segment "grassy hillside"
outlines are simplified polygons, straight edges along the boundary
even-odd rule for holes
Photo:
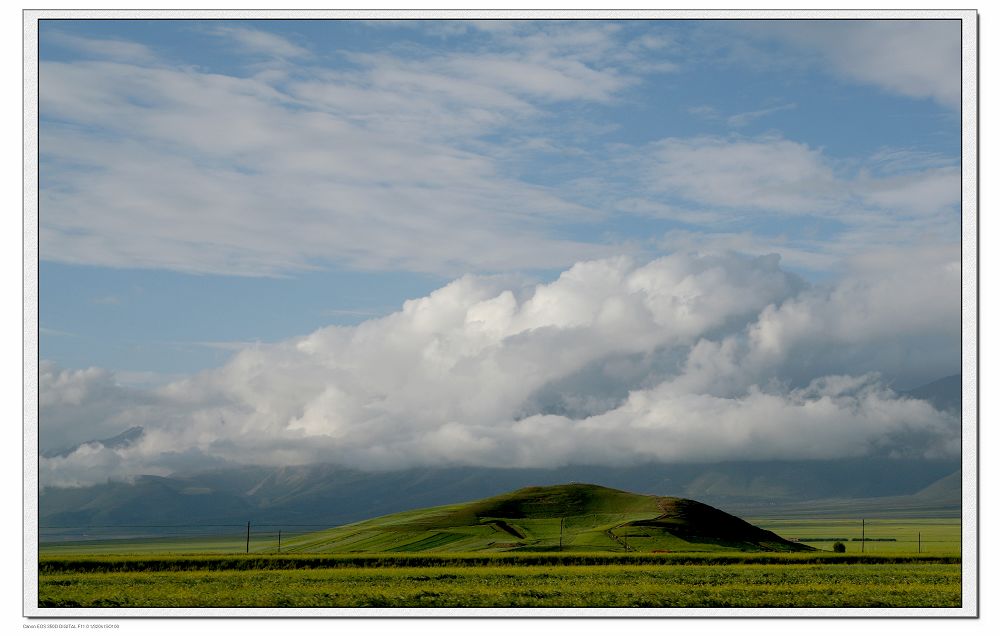
[[[557,486],[527,488],[477,501],[399,513],[324,531],[301,535],[282,544],[282,552],[445,552],[520,551],[653,552],[662,551],[803,551],[811,548],[790,542],[724,512],[692,500],[642,495],[588,484],[570,484]]]

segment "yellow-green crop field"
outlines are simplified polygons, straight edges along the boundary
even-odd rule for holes
[[[40,563],[39,602],[42,607],[184,608],[189,607],[426,607],[685,607],[959,607],[961,603],[961,566],[958,557],[791,554],[588,555],[523,553],[496,555],[393,555],[285,556],[166,556],[46,558]]]

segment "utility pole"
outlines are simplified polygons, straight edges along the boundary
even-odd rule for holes
[[[278,535],[278,550],[277,548],[278,553],[280,553],[281,545],[281,531],[279,528]]]
[[[861,552],[864,553],[865,549],[865,521],[866,520],[862,519],[862,523]]]
[[[247,555],[249,553],[250,533],[250,523],[249,519],[247,524],[246,543],[246,551]]]
[[[918,532],[918,555],[921,551],[921,534],[922,533]]]
[[[563,534],[564,518],[560,518],[560,529],[559,546],[559,550],[562,551],[563,547]]]

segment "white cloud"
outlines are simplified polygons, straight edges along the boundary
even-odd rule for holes
[[[723,121],[732,128],[740,128],[748,125],[756,120],[773,114],[796,109],[798,104],[792,103],[788,103],[751,111],[741,112],[726,116],[714,106],[705,104],[688,107],[687,112],[700,118],[711,121]]]
[[[687,110],[690,114],[708,119],[716,119],[720,117],[718,109],[713,106],[705,104],[689,107]]]
[[[919,401],[898,399],[884,383],[906,386],[954,372],[958,364],[957,166],[945,158],[889,148],[855,164],[832,159],[820,148],[780,137],[688,137],[619,148],[619,161],[592,161],[596,171],[628,171],[600,211],[566,200],[566,195],[518,178],[506,151],[569,152],[548,126],[572,125],[552,118],[554,104],[602,105],[619,101],[641,73],[674,69],[654,51],[673,50],[669,37],[640,38],[621,48],[622,29],[474,23],[441,30],[477,28],[493,38],[481,50],[435,55],[419,49],[349,56],[350,66],[337,70],[314,68],[305,48],[262,32],[230,28],[221,34],[259,53],[304,61],[293,75],[274,68],[243,77],[165,65],[146,51],[118,47],[88,61],[42,63],[41,257],[71,263],[271,276],[329,265],[449,273],[568,267],[558,280],[541,286],[509,277],[465,276],[389,315],[275,344],[199,343],[239,349],[227,365],[153,390],[122,386],[121,382],[148,385],[151,378],[42,366],[42,448],[56,450],[142,424],[147,434],[125,450],[86,445],[67,457],[43,459],[42,478],[48,483],[77,483],[219,463],[289,463],[332,461],[368,469],[440,463],[537,466],[576,462],[840,457],[861,453],[946,454],[954,451],[956,422]],[[610,256],[626,248],[585,243],[560,234],[561,225],[600,220],[613,210],[722,230],[710,236],[678,231],[651,238],[674,254],[648,263]],[[948,100],[949,90],[907,71],[891,83],[882,76],[905,63],[852,31],[875,61],[873,76],[852,69],[852,55],[804,42],[841,74],[910,96]],[[845,228],[834,240],[736,233],[726,224],[749,214],[758,219],[813,216],[833,219]],[[782,270],[775,252],[796,267],[827,271],[851,263],[831,284],[811,286]],[[733,126],[776,112],[780,107],[730,116]],[[608,182],[584,175],[574,185],[601,191]],[[67,45],[96,52],[101,42],[77,40]],[[884,248],[901,242],[929,246],[903,251]],[[723,118],[702,106],[695,114]]]
[[[706,229],[753,214],[758,220],[769,217],[822,217],[842,225],[841,236],[829,236],[822,242],[797,236],[799,247],[814,252],[813,264],[832,255],[840,257],[852,252],[851,244],[863,247],[918,244],[932,240],[951,243],[959,236],[960,168],[945,157],[901,149],[884,148],[862,161],[835,160],[819,149],[775,135],[754,137],[732,136],[726,138],[710,136],[665,139],[629,153],[622,163],[634,172],[646,190],[643,197],[625,196],[615,204],[618,209],[686,222]]]
[[[283,59],[309,57],[310,53],[307,49],[295,44],[286,38],[253,28],[229,26],[217,26],[207,31],[213,35],[229,39],[247,52],[265,55]]]
[[[111,371],[95,368],[72,370],[62,369],[50,362],[42,360],[39,366],[39,447],[42,452],[61,452],[84,442],[112,437],[134,425],[129,419],[129,411],[149,402],[153,399],[143,391],[120,386]]]
[[[932,456],[952,455],[958,450],[953,421],[923,401],[901,399],[872,378],[848,378],[843,391],[830,390],[828,385],[842,383],[843,378],[821,378],[804,388],[778,393],[752,386],[736,397],[675,391],[670,381],[650,390],[632,392],[624,405],[613,411],[587,418],[573,427],[595,432],[596,442],[586,449],[591,460],[616,454],[619,462],[634,462],[638,460],[687,461],[796,459],[827,459],[862,456],[885,450],[885,445],[904,454],[915,450],[892,445],[891,440],[914,434],[932,437],[932,445],[916,450]]]
[[[816,246],[800,239],[794,247],[814,265],[855,243],[866,246],[957,237],[958,167],[941,157],[920,157],[908,150],[884,149],[860,165],[830,158],[823,149],[780,137],[689,137],[587,153],[550,128],[582,126],[553,116],[555,104],[608,103],[621,99],[649,65],[675,49],[669,37],[647,33],[632,39],[621,25],[578,23],[525,23],[495,30],[477,22],[463,27],[484,32],[479,49],[441,54],[423,49],[344,55],[352,64],[336,70],[319,67],[315,58],[301,58],[295,73],[270,72],[241,77],[170,66],[147,56],[127,61],[44,62],[41,68],[41,164],[46,177],[40,195],[40,247],[44,259],[69,263],[271,277],[330,266],[358,269],[405,269],[451,276],[516,268],[552,269],[634,249],[626,243],[602,246],[596,229],[616,212],[670,220],[704,228],[751,214],[830,217],[845,225],[838,245]],[[573,155],[574,171],[595,173],[551,188],[531,183],[532,161],[545,154],[551,167],[553,152]],[[295,44],[266,32],[226,26],[215,31],[291,58],[303,53]],[[729,117],[736,125],[793,105],[788,104]],[[570,134],[584,139],[601,133],[580,128]],[[594,230],[589,241],[579,228],[589,223]],[[76,46],[98,46],[76,38]]]
[[[43,62],[40,67],[41,165],[46,177],[40,194],[41,258],[70,263],[257,276],[269,276],[329,266],[366,269],[400,268],[453,275],[510,268],[561,268],[580,260],[619,252],[573,238],[571,225],[603,218],[604,212],[571,201],[567,193],[539,185],[524,165],[557,145],[540,143],[564,133],[592,137],[578,117],[554,117],[564,105],[615,103],[647,72],[662,72],[664,37],[633,36],[617,25],[582,22],[526,22],[508,27],[475,22],[455,26],[478,31],[468,47],[443,51],[412,43],[365,53],[342,51],[321,59],[290,37],[226,23],[201,30],[234,44],[236,69],[217,72],[156,58],[149,49],[141,55]],[[103,42],[65,36],[76,49],[98,50]],[[513,157],[508,139],[522,144]],[[447,23],[419,23],[433,29]]]
[[[797,108],[797,104],[792,103],[757,110],[740,113],[727,117],[726,122],[729,126],[736,127],[743,127],[756,120],[773,114]]]
[[[508,177],[494,143],[482,136],[544,117],[551,102],[611,101],[637,78],[604,58],[617,47],[615,25],[529,24],[512,31],[501,30],[482,40],[480,50],[441,54],[425,51],[344,55],[354,64],[337,70],[310,65],[309,52],[286,38],[246,27],[216,26],[208,32],[231,40],[247,51],[303,61],[293,75],[272,70],[243,78],[168,65],[147,55],[115,62],[46,62],[41,65],[42,160],[48,177],[42,192],[42,257],[71,263],[164,268],[200,272],[271,275],[333,263],[358,268],[402,267],[438,272],[490,270],[515,260],[528,267],[553,268],[605,253],[599,248],[559,237],[553,224],[595,216],[595,212],[565,201],[552,191]],[[72,36],[73,46],[96,50],[101,43]]]
[[[832,288],[820,288],[764,310],[751,332],[751,338],[760,352],[786,358],[788,346],[803,346],[813,349],[818,339],[826,339],[837,345],[844,345],[912,338],[916,340],[908,353],[917,365],[921,354],[930,352],[938,345],[929,338],[957,339],[959,334],[960,280],[959,252],[951,246],[889,251],[855,258],[853,267],[848,276]]]
[[[418,80],[385,79],[394,72],[383,65],[370,72],[376,85],[358,85],[350,81],[294,84],[286,91],[261,80],[210,75],[187,70],[85,62],[42,64],[42,116],[67,123],[44,125],[41,138],[42,162],[48,176],[41,194],[41,257],[64,262],[251,275],[273,275],[332,263],[357,268],[394,268],[438,272],[500,269],[515,261],[527,267],[551,268],[605,252],[603,248],[557,237],[551,227],[562,218],[583,218],[594,213],[562,200],[548,190],[503,176],[493,160],[450,143],[455,128],[448,121],[471,121],[475,130],[497,125],[474,114],[500,112],[521,106],[517,97],[491,89],[466,106]],[[82,131],[81,127],[101,127],[100,135]]]
[[[218,463],[288,464],[327,461],[370,470],[417,465],[553,466],[568,463],[846,457],[872,453],[925,456],[953,455],[957,446],[957,420],[919,401],[901,399],[884,385],[887,379],[912,384],[954,372],[959,363],[958,261],[950,250],[926,250],[913,262],[908,254],[887,252],[861,259],[841,280],[826,286],[810,286],[781,270],[777,256],[693,255],[679,253],[644,264],[621,258],[579,263],[551,283],[534,285],[508,278],[465,276],[423,298],[410,300],[398,312],[351,327],[328,327],[298,339],[241,350],[228,364],[149,392],[108,393],[114,382],[105,371],[70,372],[47,367],[51,380],[43,382],[43,435],[59,436],[70,412],[108,412],[89,426],[142,425],[147,433],[132,447],[114,450],[86,446],[71,456],[41,462],[45,483],[80,483],[103,467],[115,476]]]
[[[949,108],[958,109],[961,89],[961,20],[873,20],[825,21],[796,21],[754,24],[747,32],[778,38],[818,57],[819,63],[842,78],[879,87],[887,91],[912,98],[932,99]]]
[[[77,334],[71,332],[49,328],[40,325],[39,329],[39,333],[42,335],[52,337],[77,337]]]
[[[460,76],[471,78],[490,86],[500,87],[516,93],[553,101],[577,99],[599,101],[606,101],[632,82],[609,70],[596,70],[578,60],[538,57],[519,59],[502,56],[480,56],[473,58],[463,56],[448,61],[446,66]]]
[[[838,267],[845,254],[830,254],[829,243],[812,240],[791,240],[786,236],[770,237],[761,236],[746,232],[695,232],[683,230],[673,230],[664,234],[657,242],[657,247],[666,252],[710,253],[715,252],[732,252],[746,254],[780,253],[783,264],[799,269],[814,272],[828,272]]]
[[[841,197],[835,173],[821,152],[804,144],[779,138],[729,139],[714,137],[665,139],[651,146],[648,152],[650,160],[646,175],[651,189],[672,194],[707,205],[743,208],[802,214],[830,208]]]
[[[55,30],[51,30],[44,33],[42,45],[53,45],[72,50],[85,57],[89,58],[131,63],[142,63],[151,64],[156,62],[157,57],[151,48],[145,45],[127,40],[86,38]]]
[[[957,167],[927,169],[920,172],[896,175],[877,178],[865,175],[859,179],[858,190],[866,201],[881,209],[902,210],[918,215],[931,215],[938,214],[943,210],[955,210],[957,218],[957,206],[960,201],[961,183],[961,170]]]

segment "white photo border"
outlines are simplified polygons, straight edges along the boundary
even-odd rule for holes
[[[978,102],[978,12],[974,10],[597,10],[69,10],[30,10],[23,12],[23,377],[23,615],[30,618],[225,617],[742,617],[970,617],[979,617],[979,356],[979,345]],[[582,19],[628,20],[671,19],[706,20],[829,19],[956,19],[962,21],[962,102],[961,125],[962,155],[962,500],[962,606],[958,608],[664,608],[642,609],[618,608],[501,608],[479,609],[422,608],[406,609],[270,608],[38,608],[38,280],[38,21],[44,19],[340,19]]]

